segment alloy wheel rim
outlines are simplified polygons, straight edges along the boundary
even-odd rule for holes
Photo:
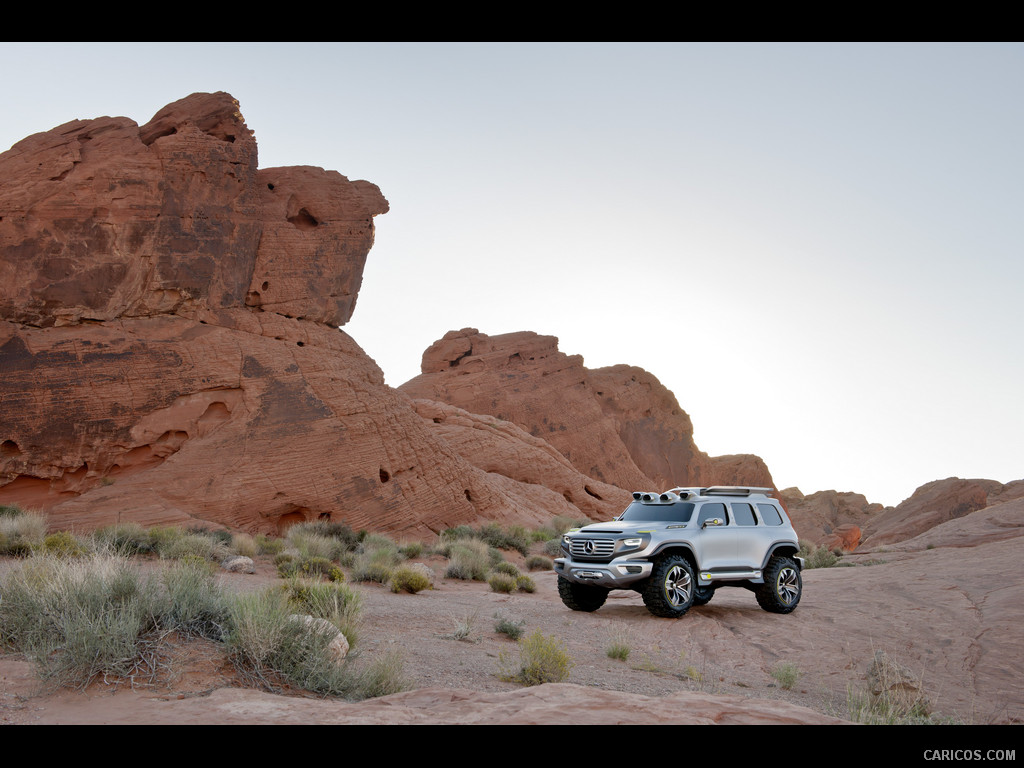
[[[794,568],[785,568],[780,571],[777,582],[777,591],[781,600],[787,604],[791,604],[795,601],[799,594],[799,586],[798,575]]]
[[[670,603],[674,606],[679,606],[685,604],[689,598],[692,587],[692,581],[689,573],[681,566],[678,565],[671,568],[665,579],[665,588],[667,597]]]

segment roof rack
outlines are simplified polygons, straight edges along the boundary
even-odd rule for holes
[[[682,497],[697,496],[727,495],[742,496],[748,496],[754,494],[762,494],[774,492],[772,488],[743,486],[711,486],[709,487],[679,487],[671,489],[668,493],[675,493]]]

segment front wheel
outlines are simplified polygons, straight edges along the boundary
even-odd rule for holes
[[[609,593],[608,589],[593,585],[580,584],[569,581],[562,577],[558,577],[558,592],[564,604],[569,608],[575,611],[593,612],[600,608],[605,602]]]
[[[770,612],[784,614],[790,613],[797,607],[802,593],[802,581],[799,569],[791,558],[787,557],[776,556],[771,559],[764,571],[764,584],[759,586],[755,592],[758,603],[762,609]]]
[[[670,555],[659,560],[655,565],[651,575],[641,593],[646,606],[651,613],[657,616],[669,618],[678,618],[684,615],[694,602],[695,587],[696,583],[693,570],[688,560],[678,555]]]

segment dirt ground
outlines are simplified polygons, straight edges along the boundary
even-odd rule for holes
[[[1017,643],[998,637],[1004,630],[979,623],[976,605],[983,601],[964,580],[946,607],[930,605],[947,588],[928,585],[922,576],[944,563],[963,563],[962,552],[938,551],[891,554],[889,562],[805,572],[802,605],[790,616],[762,612],[751,593],[742,589],[720,589],[711,603],[675,620],[652,617],[634,592],[615,592],[597,613],[572,612],[561,603],[552,571],[534,572],[535,593],[497,594],[484,583],[437,578],[435,590],[399,595],[378,584],[353,584],[364,596],[363,620],[355,647],[360,665],[390,650],[399,652],[410,692],[363,703],[327,702],[298,695],[276,695],[239,689],[237,678],[212,643],[179,643],[167,657],[160,681],[93,685],[87,692],[42,689],[28,662],[17,656],[0,657],[0,723],[353,722],[622,722],[634,717],[642,722],[734,722],[836,722],[847,718],[850,695],[865,690],[866,670],[874,650],[884,649],[921,670],[940,711],[963,722],[1018,722],[1023,706],[1016,684],[983,679],[985,656],[1004,654]],[[561,640],[574,662],[566,685],[545,685],[528,691],[498,675],[518,658],[518,646],[494,628],[499,616]],[[254,590],[279,581],[271,562],[262,559],[255,574],[224,574],[220,578],[233,589]],[[786,691],[771,674],[779,663],[793,664],[800,673],[795,685]],[[610,658],[606,649],[615,641],[631,649],[625,661]],[[428,557],[424,561],[440,576],[445,560]],[[976,636],[989,630],[986,648],[978,645]],[[1013,650],[1013,665],[1020,666],[1020,650]]]

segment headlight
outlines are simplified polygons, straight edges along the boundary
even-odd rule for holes
[[[642,536],[638,537],[630,537],[619,540],[618,545],[616,548],[618,552],[625,552],[645,548],[650,539],[650,536]]]

